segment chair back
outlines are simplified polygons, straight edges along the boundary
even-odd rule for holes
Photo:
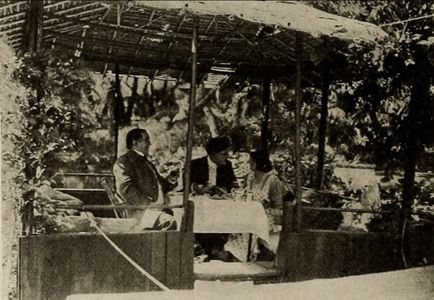
[[[108,182],[107,178],[104,178],[101,182],[102,187],[103,187],[107,194],[111,204],[114,205],[118,205],[123,203],[116,195],[116,194],[112,185]],[[126,218],[127,216],[125,209],[113,209],[116,218]]]

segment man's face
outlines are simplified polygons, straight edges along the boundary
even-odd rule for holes
[[[141,139],[134,141],[135,149],[141,152],[146,156],[148,156],[149,152],[149,148],[151,144],[149,136],[147,133],[143,133]]]
[[[212,155],[210,155],[211,160],[216,164],[219,165],[225,165],[227,160],[229,156],[229,149],[226,149],[222,151]]]

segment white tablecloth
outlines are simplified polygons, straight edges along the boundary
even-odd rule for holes
[[[212,199],[206,196],[195,196],[190,198],[194,203],[194,224],[193,231],[196,233],[253,233],[268,242],[269,238],[269,230],[265,211],[261,203],[257,202],[239,202],[231,199],[223,200],[218,200]],[[175,217],[178,219],[179,212],[174,209]]]

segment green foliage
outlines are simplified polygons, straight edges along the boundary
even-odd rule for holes
[[[32,56],[27,55],[18,60],[12,56],[3,87],[5,95],[1,106],[6,108],[2,115],[2,141],[5,146],[2,150],[3,166],[2,170],[4,177],[10,180],[5,185],[8,192],[8,206],[16,205],[16,219],[21,212],[25,214],[26,208],[33,199],[34,189],[45,180],[49,180],[58,169],[64,155],[69,151],[80,153],[86,140],[86,135],[94,127],[93,104],[89,96],[92,82],[88,71],[80,67],[80,62],[68,59],[54,57],[48,52],[40,52]],[[38,199],[35,199],[35,207],[38,207]]]
[[[17,299],[16,289],[17,285],[17,261],[18,257],[17,248],[17,235],[21,228],[19,220],[19,209],[22,202],[23,186],[24,177],[22,171],[24,161],[21,157],[13,155],[18,151],[14,143],[14,136],[20,136],[23,129],[25,119],[20,110],[20,102],[25,96],[27,92],[25,88],[19,83],[12,79],[12,73],[17,69],[18,64],[11,49],[0,40],[0,94],[2,95],[1,106],[2,162],[1,184],[2,196],[1,214],[2,230],[2,274],[4,275],[3,284],[3,295],[8,295],[9,299]]]
[[[32,186],[51,176],[56,170],[57,165],[61,160],[58,155],[70,151],[80,151],[85,141],[85,134],[93,128],[95,120],[93,113],[93,104],[89,96],[92,82],[89,72],[81,67],[79,61],[55,57],[49,52],[39,52],[32,56],[27,55],[23,57],[19,68],[15,73],[15,78],[27,88],[28,92],[20,101],[20,111],[25,119],[23,132],[14,136],[14,142],[18,150],[14,155],[24,159],[24,170],[27,183]]]
[[[367,226],[370,232],[388,232],[396,235],[400,234],[399,230],[399,226],[401,218],[401,204],[399,200],[403,188],[402,183],[399,181],[395,183],[388,182],[382,185],[380,190],[381,192],[381,197],[382,201],[381,210],[387,211],[391,212],[389,214],[375,215]],[[428,175],[416,179],[414,190],[415,196],[413,209],[418,212],[426,213],[425,218],[431,219],[431,223],[434,219],[432,212],[432,208],[434,205],[434,179]],[[409,221],[418,221],[419,219],[418,215],[413,215],[413,219]]]
[[[336,138],[330,141],[333,146],[338,146],[344,144],[343,151],[348,159],[354,159],[357,152],[363,161],[376,164],[384,168],[392,170],[402,166],[404,150],[403,145],[407,138],[408,122],[408,106],[412,87],[419,76],[426,77],[432,76],[432,66],[426,57],[428,52],[420,45],[420,41],[425,40],[431,36],[434,23],[432,17],[411,22],[382,27],[391,35],[388,41],[374,48],[356,43],[350,45],[351,54],[348,58],[349,67],[354,73],[359,75],[355,81],[333,87],[338,96],[338,107],[344,111],[344,123],[334,125],[333,116],[330,125],[330,135]],[[309,4],[332,13],[377,24],[383,24],[433,14],[433,6],[424,1],[400,0],[394,1],[305,1]],[[432,131],[434,127],[434,102],[432,93],[425,99],[420,99],[421,105],[421,113],[417,121],[418,143],[418,151],[422,156],[424,151],[434,145],[434,135]]]

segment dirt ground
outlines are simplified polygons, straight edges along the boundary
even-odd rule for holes
[[[247,299],[251,300],[258,299],[363,299],[394,299],[434,299],[434,266],[396,271],[339,278],[331,279],[318,279],[301,282],[255,285],[250,282],[212,282],[196,281],[194,290],[177,290],[162,292],[127,293],[121,294],[94,294],[69,296],[66,300],[117,300],[126,299],[130,300],[149,299],[161,300],[192,299]]]

